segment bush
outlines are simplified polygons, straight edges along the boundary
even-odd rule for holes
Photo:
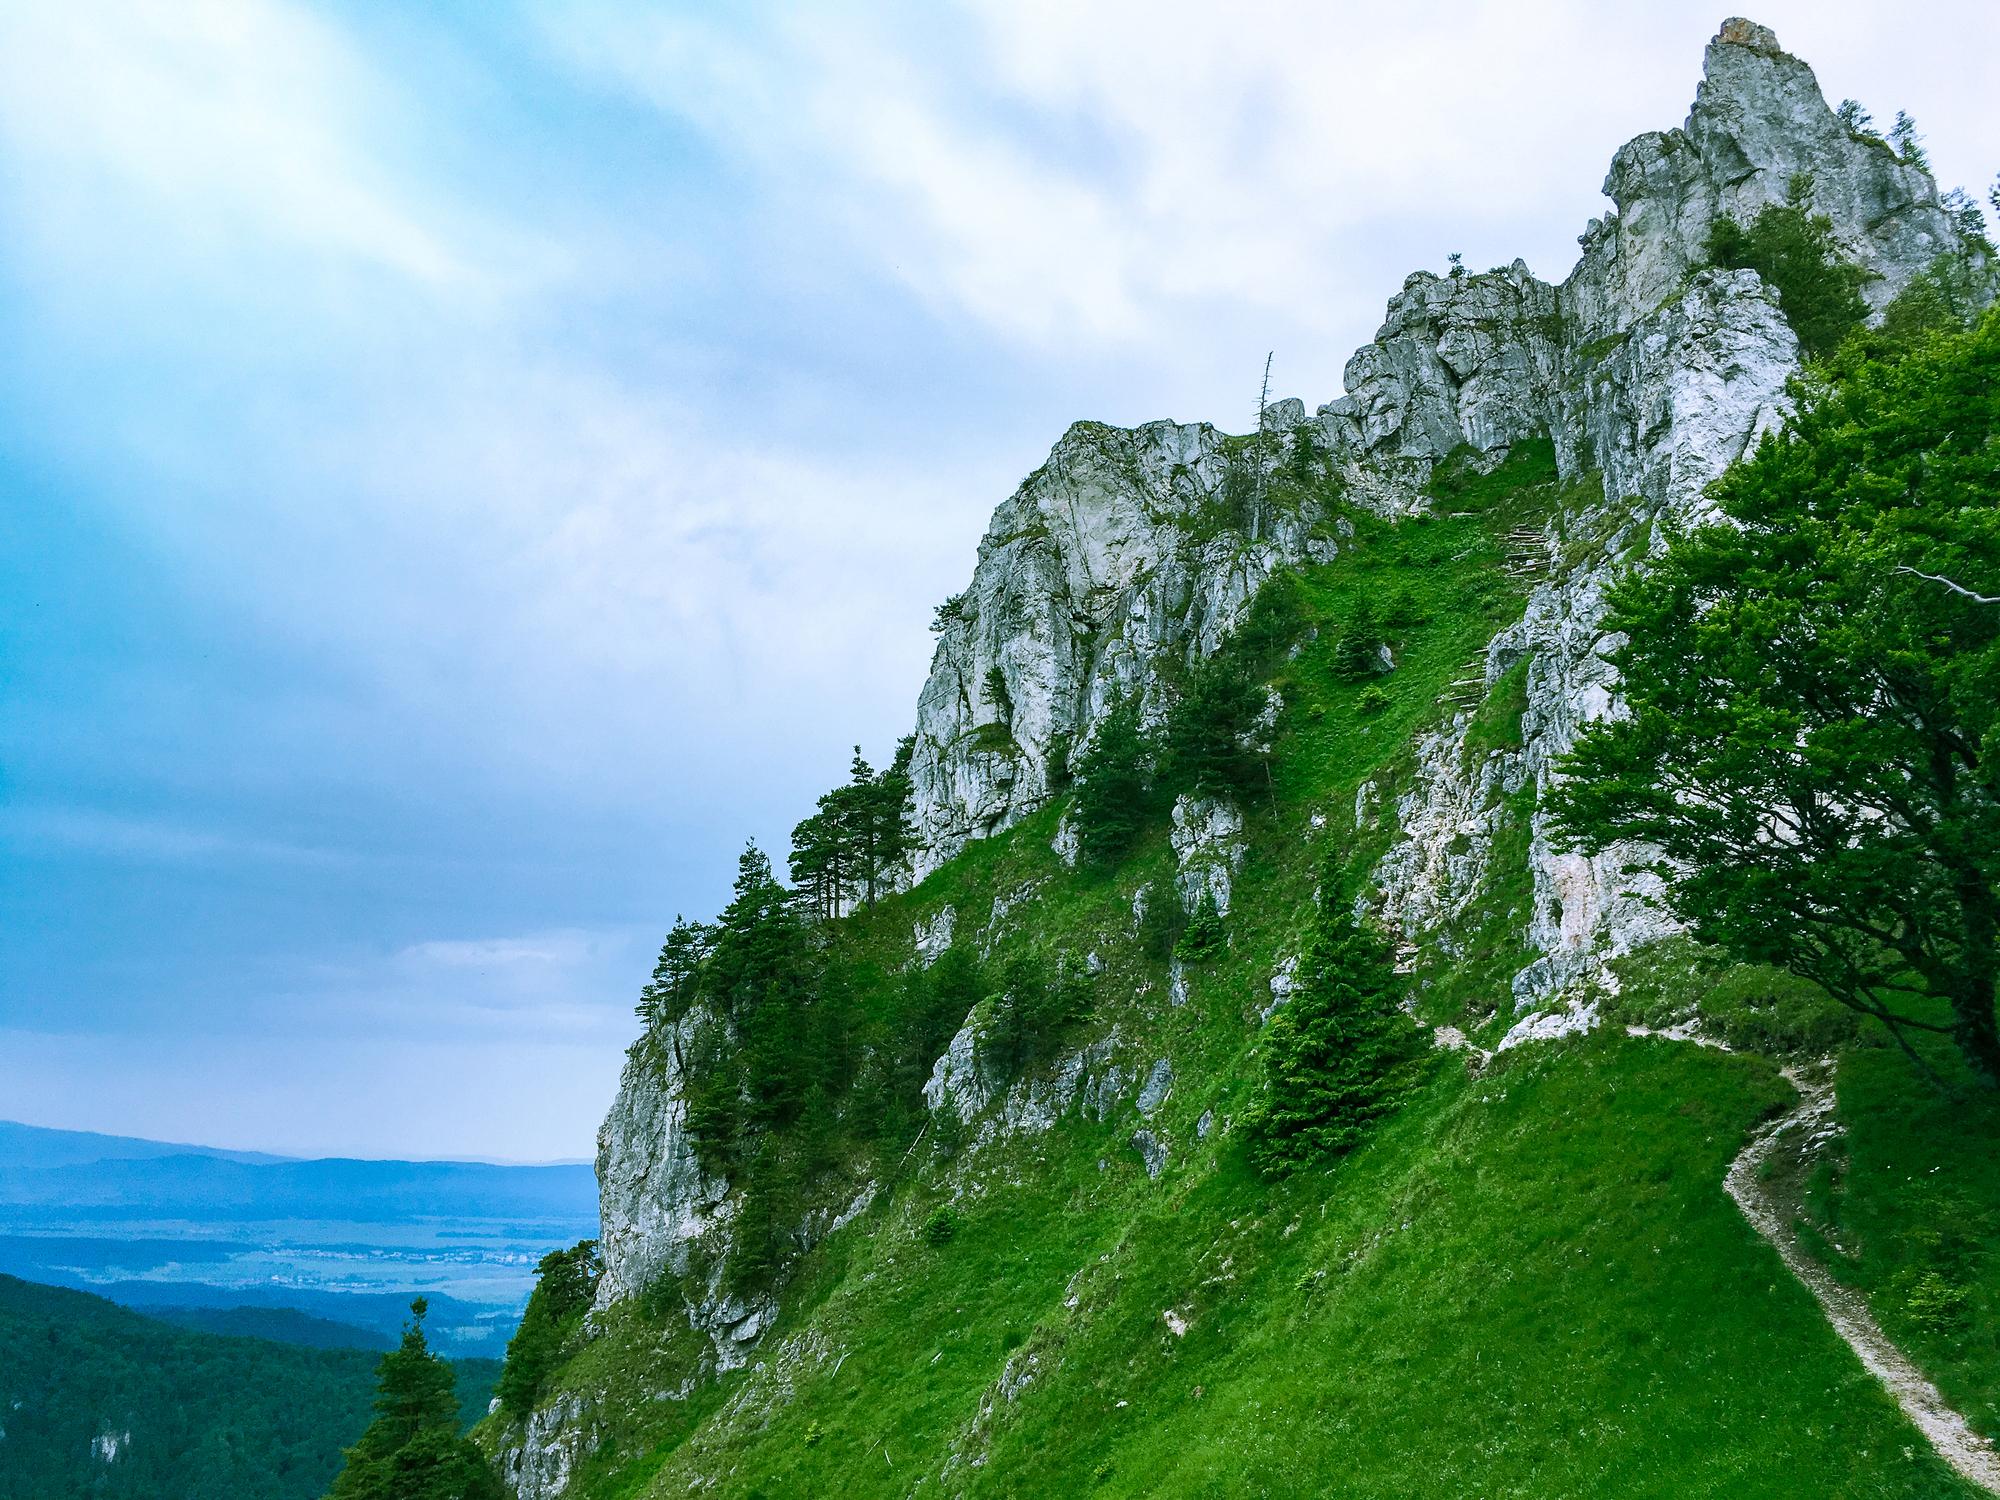
[[[1378,685],[1370,685],[1363,688],[1356,699],[1356,711],[1366,717],[1381,712],[1389,706],[1391,700],[1386,692]]]
[[[1969,1293],[1965,1287],[1952,1283],[1934,1269],[1899,1277],[1905,1314],[1915,1326],[1932,1334],[1949,1335],[1962,1331],[1967,1324]]]
[[[1871,274],[1843,257],[1828,217],[1810,212],[1811,178],[1803,173],[1793,177],[1785,204],[1765,206],[1746,228],[1725,214],[1712,223],[1708,247],[1710,260],[1719,267],[1755,270],[1773,290],[1806,355],[1818,357],[1829,353],[1864,322],[1869,310],[1859,291]]]
[[[953,1209],[947,1204],[934,1210],[925,1221],[922,1232],[926,1243],[934,1247],[941,1247],[952,1240],[958,1230],[958,1219]]]
[[[1205,963],[1225,953],[1228,948],[1228,936],[1225,923],[1212,897],[1204,896],[1203,902],[1182,931],[1173,951],[1186,963]]]

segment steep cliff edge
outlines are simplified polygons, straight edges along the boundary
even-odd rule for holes
[[[1015,1330],[979,1400],[920,1461],[941,1492],[970,1489],[1026,1388],[1052,1380],[1064,1340],[1103,1336],[1064,1324],[1115,1295],[1092,1279],[1160,1225],[1144,1189],[1187,1175],[1177,1194],[1217,1193],[1195,1170],[1216,1172],[1257,1023],[1285,998],[1309,873],[1302,841],[1341,838],[1427,997],[1477,992],[1491,1050],[1590,1028],[1614,961],[1672,932],[1616,849],[1590,860],[1552,847],[1541,796],[1581,727],[1618,704],[1602,623],[1610,580],[1702,508],[1706,484],[1784,419],[1801,347],[1775,292],[1753,272],[1710,265],[1710,229],[1806,192],[1881,309],[1943,254],[1989,269],[1921,167],[1834,115],[1809,70],[1759,25],[1731,19],[1712,43],[1687,123],[1621,147],[1603,186],[1614,207],[1584,231],[1577,267],[1557,286],[1523,266],[1407,278],[1373,341],[1347,362],[1344,394],[1311,413],[1296,399],[1273,403],[1258,434],[1232,437],[1207,424],[1075,425],[992,517],[968,588],[941,606],[910,759],[915,887],[870,918],[870,963],[919,970],[958,944],[994,961],[1028,942],[1051,942],[1097,983],[1096,1022],[1071,1050],[1016,1079],[991,1067],[980,1007],[933,1058],[924,1130],[898,1160],[841,1160],[788,1237],[796,1265],[850,1226],[894,1250],[862,1272],[732,1291],[723,1269],[742,1193],[695,1151],[679,1057],[701,1019],[692,1016],[636,1047],[600,1136],[604,1270],[590,1324],[597,1351],[529,1418],[493,1435],[522,1500],[557,1500],[602,1447],[606,1474],[650,1442],[643,1473],[719,1475],[754,1443],[746,1434],[870,1342],[857,1308],[869,1296],[927,1296],[904,1281],[915,1214],[939,1198],[962,1213],[1046,1175],[1046,1237],[1015,1243],[1023,1264],[1064,1262],[1054,1332]],[[1159,723],[1191,668],[1224,648],[1268,579],[1325,576],[1341,600],[1388,587],[1391,555],[1426,569],[1386,711],[1318,701],[1319,637],[1294,647],[1297,703],[1273,698],[1292,749],[1275,762],[1267,809],[1183,797],[1161,836],[1101,891],[1064,874],[1075,842],[1057,815],[1070,769],[1122,700]],[[1229,906],[1238,892],[1223,966],[1146,949],[1147,910]],[[1167,1307],[1162,1348],[1183,1347],[1188,1310]],[[1723,1069],[1715,1087],[1740,1092],[1746,1129],[1757,1088]],[[1340,729],[1338,749],[1306,750],[1323,714]],[[1087,1139],[1072,1161],[1045,1137]],[[899,1474],[886,1443],[868,1462]],[[1202,1274],[1231,1280],[1226,1256]]]

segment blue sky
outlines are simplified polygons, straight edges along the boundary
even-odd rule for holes
[[[1511,260],[1562,276],[1617,143],[1682,120],[1717,13],[1694,5],[1466,4],[1406,16],[1382,5],[968,4],[742,7],[468,3],[397,7],[246,0],[46,5],[0,3],[0,1009],[0,1118],[281,1150],[535,1159],[587,1155],[632,1027],[630,1006],[666,923],[716,907],[746,835],[775,846],[859,743],[879,758],[907,728],[928,657],[930,607],[965,581],[985,518],[1072,418],[1247,421],[1267,348],[1279,392],[1325,401],[1408,269]],[[1984,189],[2000,159],[1991,99],[1970,59],[2000,56],[2000,15],[1989,5],[1787,4],[1758,11],[1839,96],[1917,115],[1943,182]]]

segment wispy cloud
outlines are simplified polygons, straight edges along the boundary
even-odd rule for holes
[[[421,283],[432,293],[475,286],[496,274],[481,229],[437,195],[435,184],[409,180],[397,170],[395,144],[420,124],[406,103],[332,25],[301,6],[270,0],[188,0],[166,7],[130,0],[99,4],[15,6],[0,23],[0,120],[16,170],[32,175],[35,213],[24,222],[30,233],[60,237],[64,254],[101,234],[108,240],[144,226],[148,255],[240,255],[247,246],[310,260],[345,259]],[[124,259],[128,247],[103,243],[106,258]]]

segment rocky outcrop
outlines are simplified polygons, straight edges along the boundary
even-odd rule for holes
[[[1129,431],[1086,422],[1071,427],[1046,461],[993,515],[969,589],[940,608],[933,665],[919,700],[911,771],[919,879],[973,839],[1000,831],[1045,802],[1075,753],[1118,698],[1134,695],[1157,718],[1162,668],[1212,652],[1230,631],[1265,578],[1281,565],[1331,555],[1337,544],[1326,517],[1294,512],[1232,525],[1224,482],[1229,464],[1223,435],[1209,425],[1156,422]],[[1301,417],[1295,401],[1274,409],[1274,423]]]
[[[1245,856],[1242,814],[1227,800],[1203,796],[1181,796],[1172,807],[1170,839],[1177,863],[1176,888],[1183,910],[1191,916],[1207,905],[1225,917],[1229,912],[1233,878]]]
[[[561,1394],[529,1415],[516,1438],[501,1444],[497,1457],[501,1477],[518,1500],[559,1500],[566,1492],[577,1463],[594,1447],[598,1433],[588,1408],[580,1396]]]
[[[1847,252],[1876,274],[1868,295],[1880,307],[1942,252],[1969,253],[1927,175],[1874,138],[1850,133],[1826,105],[1807,66],[1779,50],[1768,29],[1731,20],[1708,49],[1704,81],[1683,129],[1639,137],[1617,152],[1605,189],[1617,210],[1585,231],[1581,261],[1556,295],[1563,335],[1549,429],[1565,477],[1597,473],[1603,502],[1569,518],[1569,562],[1532,593],[1523,620],[1490,643],[1483,674],[1489,691],[1517,662],[1528,662],[1521,749],[1466,757],[1466,713],[1419,743],[1417,783],[1398,808],[1402,837],[1380,868],[1386,917],[1409,939],[1452,947],[1451,921],[1491,879],[1490,857],[1513,791],[1535,785],[1528,859],[1535,894],[1528,941],[1539,956],[1515,981],[1516,1001],[1527,1006],[1605,977],[1603,962],[1670,931],[1649,878],[1624,874],[1646,851],[1616,847],[1592,859],[1555,851],[1539,804],[1556,764],[1588,721],[1617,711],[1616,675],[1603,659],[1605,592],[1617,565],[1659,542],[1660,522],[1699,519],[1708,483],[1786,416],[1786,383],[1798,369],[1799,347],[1770,290],[1751,272],[1706,268],[1708,229],[1720,213],[1747,220],[1808,173],[1812,208],[1827,215]]]
[[[1680,129],[1637,136],[1616,153],[1603,187],[1615,208],[1586,228],[1581,261],[1563,289],[1562,304],[1579,344],[1618,333],[1647,315],[1678,290],[1687,274],[1703,266],[1710,227],[1721,214],[1746,223],[1767,205],[1784,201],[1800,173],[1810,178],[1810,206],[1829,217],[1848,255],[1878,276],[1865,293],[1878,309],[1940,254],[1963,249],[1962,234],[1942,207],[1930,176],[1877,137],[1851,132],[1828,106],[1808,65],[1781,50],[1771,30],[1739,18],[1728,20],[1706,50],[1704,74],[1688,119]]]
[[[663,1276],[686,1277],[697,1245],[726,1223],[730,1209],[726,1183],[703,1172],[687,1127],[680,1060],[694,1043],[702,1015],[696,1010],[675,1025],[635,1046],[629,1055],[612,1108],[600,1128],[596,1169],[600,1191],[602,1273],[596,1297],[600,1308],[645,1291]]]

